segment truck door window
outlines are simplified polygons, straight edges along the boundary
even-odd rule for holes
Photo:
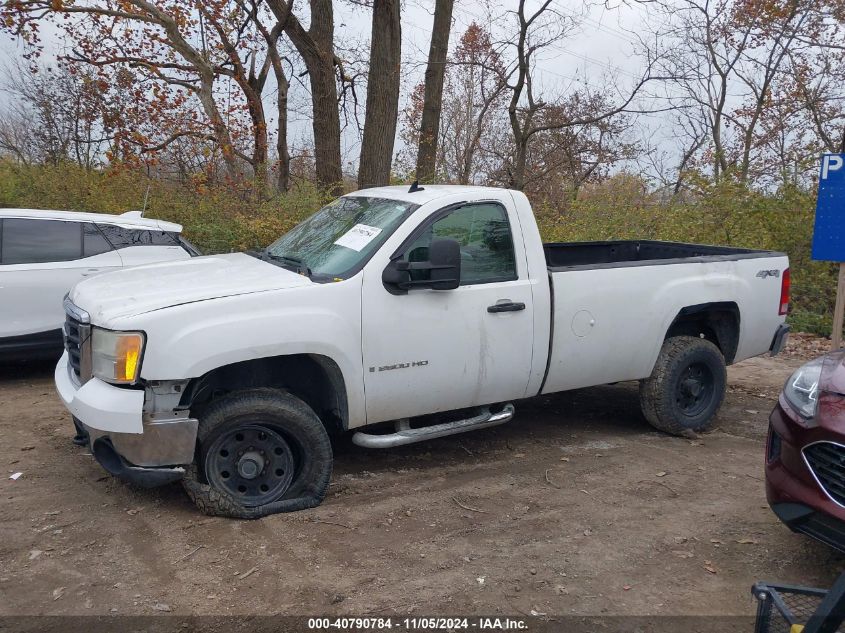
[[[513,280],[517,279],[513,242],[506,211],[501,205],[494,203],[481,203],[463,206],[436,220],[428,226],[406,251],[408,261],[427,261],[429,244],[435,239],[449,238],[457,240],[461,246],[461,285],[465,285]],[[430,271],[411,271],[413,280],[423,279]]]
[[[55,220],[42,220],[7,218],[3,221],[2,244],[2,264],[13,264],[38,263],[68,261],[82,258],[82,227],[80,223]]]

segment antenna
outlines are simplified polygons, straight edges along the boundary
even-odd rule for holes
[[[141,213],[142,218],[146,208],[150,189],[150,185],[148,184],[145,194],[143,203],[143,207]]]
[[[408,193],[413,193],[419,191],[423,191],[424,189],[425,188],[419,186],[418,180],[415,180],[410,187],[408,191]]]

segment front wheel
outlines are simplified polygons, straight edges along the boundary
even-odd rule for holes
[[[640,382],[640,401],[643,414],[652,426],[667,433],[678,435],[708,430],[712,426],[717,412],[723,401],[726,388],[726,370],[724,358],[718,347],[708,340],[690,336],[678,336],[667,339],[664,343],[650,377]]]
[[[197,433],[198,447],[195,461],[183,481],[187,494],[205,514],[245,518],[257,518],[271,514],[299,510],[319,505],[325,495],[332,472],[332,449],[326,429],[312,409],[296,396],[280,390],[259,389],[229,394],[212,403],[202,415]]]

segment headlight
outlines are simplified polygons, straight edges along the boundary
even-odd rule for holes
[[[802,366],[791,375],[784,386],[783,393],[787,401],[795,411],[805,418],[811,418],[815,416],[818,404],[818,387],[824,361],[824,357],[814,360]]]
[[[139,372],[144,343],[144,334],[140,332],[122,332],[106,330],[94,327],[92,331],[92,372],[94,376],[109,383],[132,384],[137,380]]]

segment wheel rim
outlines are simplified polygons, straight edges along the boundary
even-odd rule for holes
[[[688,417],[696,417],[706,410],[710,405],[715,389],[715,377],[709,366],[703,363],[693,363],[682,372],[676,388],[676,402],[682,413]]]
[[[216,437],[207,450],[204,467],[206,478],[211,485],[229,494],[245,507],[259,506],[279,498],[290,486],[294,473],[294,460],[291,448],[283,435],[268,426],[253,424],[239,426]]]

